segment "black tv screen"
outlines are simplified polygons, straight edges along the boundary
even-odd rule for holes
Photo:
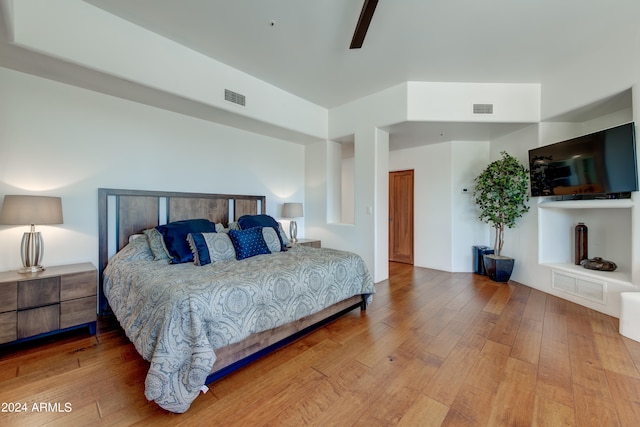
[[[638,191],[637,163],[635,137],[635,126],[632,122],[623,125],[549,145],[529,150],[529,166],[531,182],[531,195],[535,197],[540,196],[557,196],[562,199],[617,198],[630,197],[630,192]]]

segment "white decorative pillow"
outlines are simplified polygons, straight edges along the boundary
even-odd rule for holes
[[[281,244],[275,229],[272,227],[262,227],[262,231],[263,237],[269,249],[272,253],[276,253],[281,251]]]

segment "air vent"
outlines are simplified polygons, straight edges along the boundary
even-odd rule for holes
[[[561,272],[556,270],[552,270],[552,288],[564,292],[590,300],[596,302],[606,304],[607,287],[607,283],[604,281],[588,278],[582,276]]]
[[[493,104],[473,104],[473,114],[493,114]]]
[[[245,107],[245,103],[246,99],[244,95],[237,93],[227,89],[225,89],[225,100]]]

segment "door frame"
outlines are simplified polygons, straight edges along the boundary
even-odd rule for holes
[[[415,257],[415,222],[414,218],[415,178],[415,169],[406,169],[404,170],[389,171],[389,206],[388,213],[389,217],[388,228],[389,239],[388,246],[389,246],[388,257],[389,261],[396,262],[401,262],[413,265]],[[411,191],[406,193],[408,194],[407,206],[409,217],[409,232],[407,233],[410,239],[410,252],[407,259],[398,259],[394,256],[392,256],[393,242],[396,237],[394,234],[394,228],[392,225],[392,209],[394,209],[393,203],[397,201],[395,197],[392,197],[392,185],[391,181],[394,174],[401,174],[411,173]]]

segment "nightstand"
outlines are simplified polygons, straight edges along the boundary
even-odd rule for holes
[[[88,327],[91,334],[95,334],[97,315],[97,270],[90,262],[63,266],[48,267],[40,272],[29,274],[21,274],[16,271],[0,272],[0,344],[23,341],[75,328]]]
[[[321,240],[311,239],[301,238],[300,240],[299,238],[295,244],[298,245],[307,246],[317,248],[321,248]]]

